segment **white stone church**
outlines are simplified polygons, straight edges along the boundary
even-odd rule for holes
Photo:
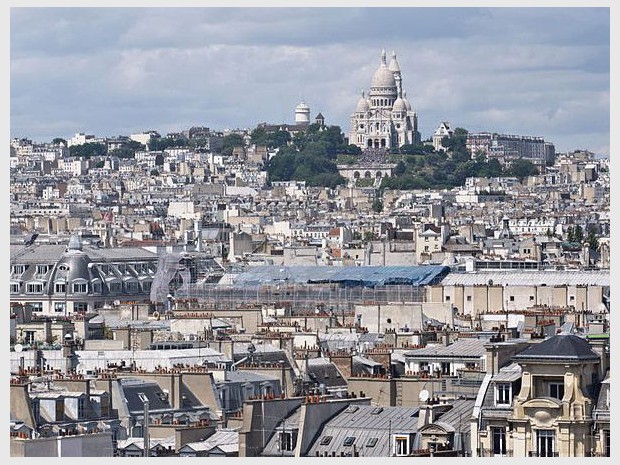
[[[356,145],[363,149],[388,149],[392,147],[400,147],[406,144],[413,144],[420,143],[420,135],[417,128],[417,114],[412,108],[403,91],[400,67],[394,51],[388,66],[385,49],[381,55],[381,62],[379,67],[373,75],[370,90],[367,97],[362,90],[362,95],[350,120],[349,143]]]

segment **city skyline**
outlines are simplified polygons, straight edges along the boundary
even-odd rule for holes
[[[367,92],[382,51],[397,53],[408,97],[419,116],[419,128],[423,139],[428,139],[442,120],[474,132],[484,131],[545,137],[561,152],[584,149],[608,158],[610,141],[610,8],[364,8],[215,8],[12,8],[10,22],[11,137],[26,137],[41,143],[56,137],[69,138],[78,131],[105,137],[154,130],[163,134],[201,125],[217,130],[255,127],[260,123],[293,123],[295,106],[303,100],[311,107],[311,118],[321,111],[328,125],[338,125],[347,134],[349,118],[363,89]]]

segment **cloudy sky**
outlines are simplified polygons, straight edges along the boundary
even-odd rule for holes
[[[43,142],[84,132],[98,136],[124,135],[154,129],[163,135],[198,125],[218,130],[255,127],[259,123],[294,122],[294,107],[303,99],[311,108],[311,118],[321,111],[329,125],[339,125],[347,134],[350,115],[363,89],[367,91],[383,50],[396,51],[402,72],[403,87],[418,116],[423,140],[429,137],[442,120],[468,130],[539,136],[554,143],[559,152],[588,148],[601,156],[609,156],[610,132],[610,8],[503,8],[341,7],[176,8],[12,7],[10,11],[10,135]]]

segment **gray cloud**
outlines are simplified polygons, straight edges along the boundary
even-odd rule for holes
[[[405,89],[418,114],[423,138],[429,137],[441,120],[469,129],[544,136],[562,151],[583,147],[609,154],[610,86],[610,16],[607,8],[111,8],[30,8],[11,8],[11,136],[45,141],[57,136],[68,137],[78,131],[107,135],[127,134],[152,128],[164,133],[199,124],[218,129],[255,126],[259,122],[292,122],[294,107],[303,97],[314,113],[323,112],[329,124],[338,124],[346,133],[349,117],[363,89],[368,89],[382,49],[397,51]]]

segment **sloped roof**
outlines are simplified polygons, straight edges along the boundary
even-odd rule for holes
[[[434,265],[422,265],[418,266],[370,266],[356,267],[304,266],[255,266],[235,277],[234,285],[256,285],[281,282],[305,284],[328,283],[337,283],[352,286],[360,285],[369,287],[376,286],[401,284],[421,286],[438,283],[449,271],[449,267]]]
[[[448,346],[440,345],[429,345],[423,348],[412,350],[404,353],[404,357],[430,359],[428,358],[447,357],[454,359],[459,359],[465,357],[472,357],[479,358],[483,356],[485,352],[484,346],[489,342],[487,340],[474,338],[464,338],[456,341]]]
[[[575,361],[598,360],[600,357],[591,348],[587,340],[578,336],[567,334],[568,335],[560,334],[551,337],[539,343],[534,344],[518,354],[512,357],[513,361],[519,362],[533,360],[552,360]]]
[[[491,279],[495,285],[510,286],[530,286],[535,285],[540,286],[545,285],[551,287],[556,285],[561,286],[591,285],[610,286],[610,270],[581,271],[583,270],[567,271],[544,270],[542,271],[535,270],[523,271],[495,271],[457,272],[450,273],[443,279],[441,284],[445,286],[456,285],[463,285],[467,286],[488,284]]]

